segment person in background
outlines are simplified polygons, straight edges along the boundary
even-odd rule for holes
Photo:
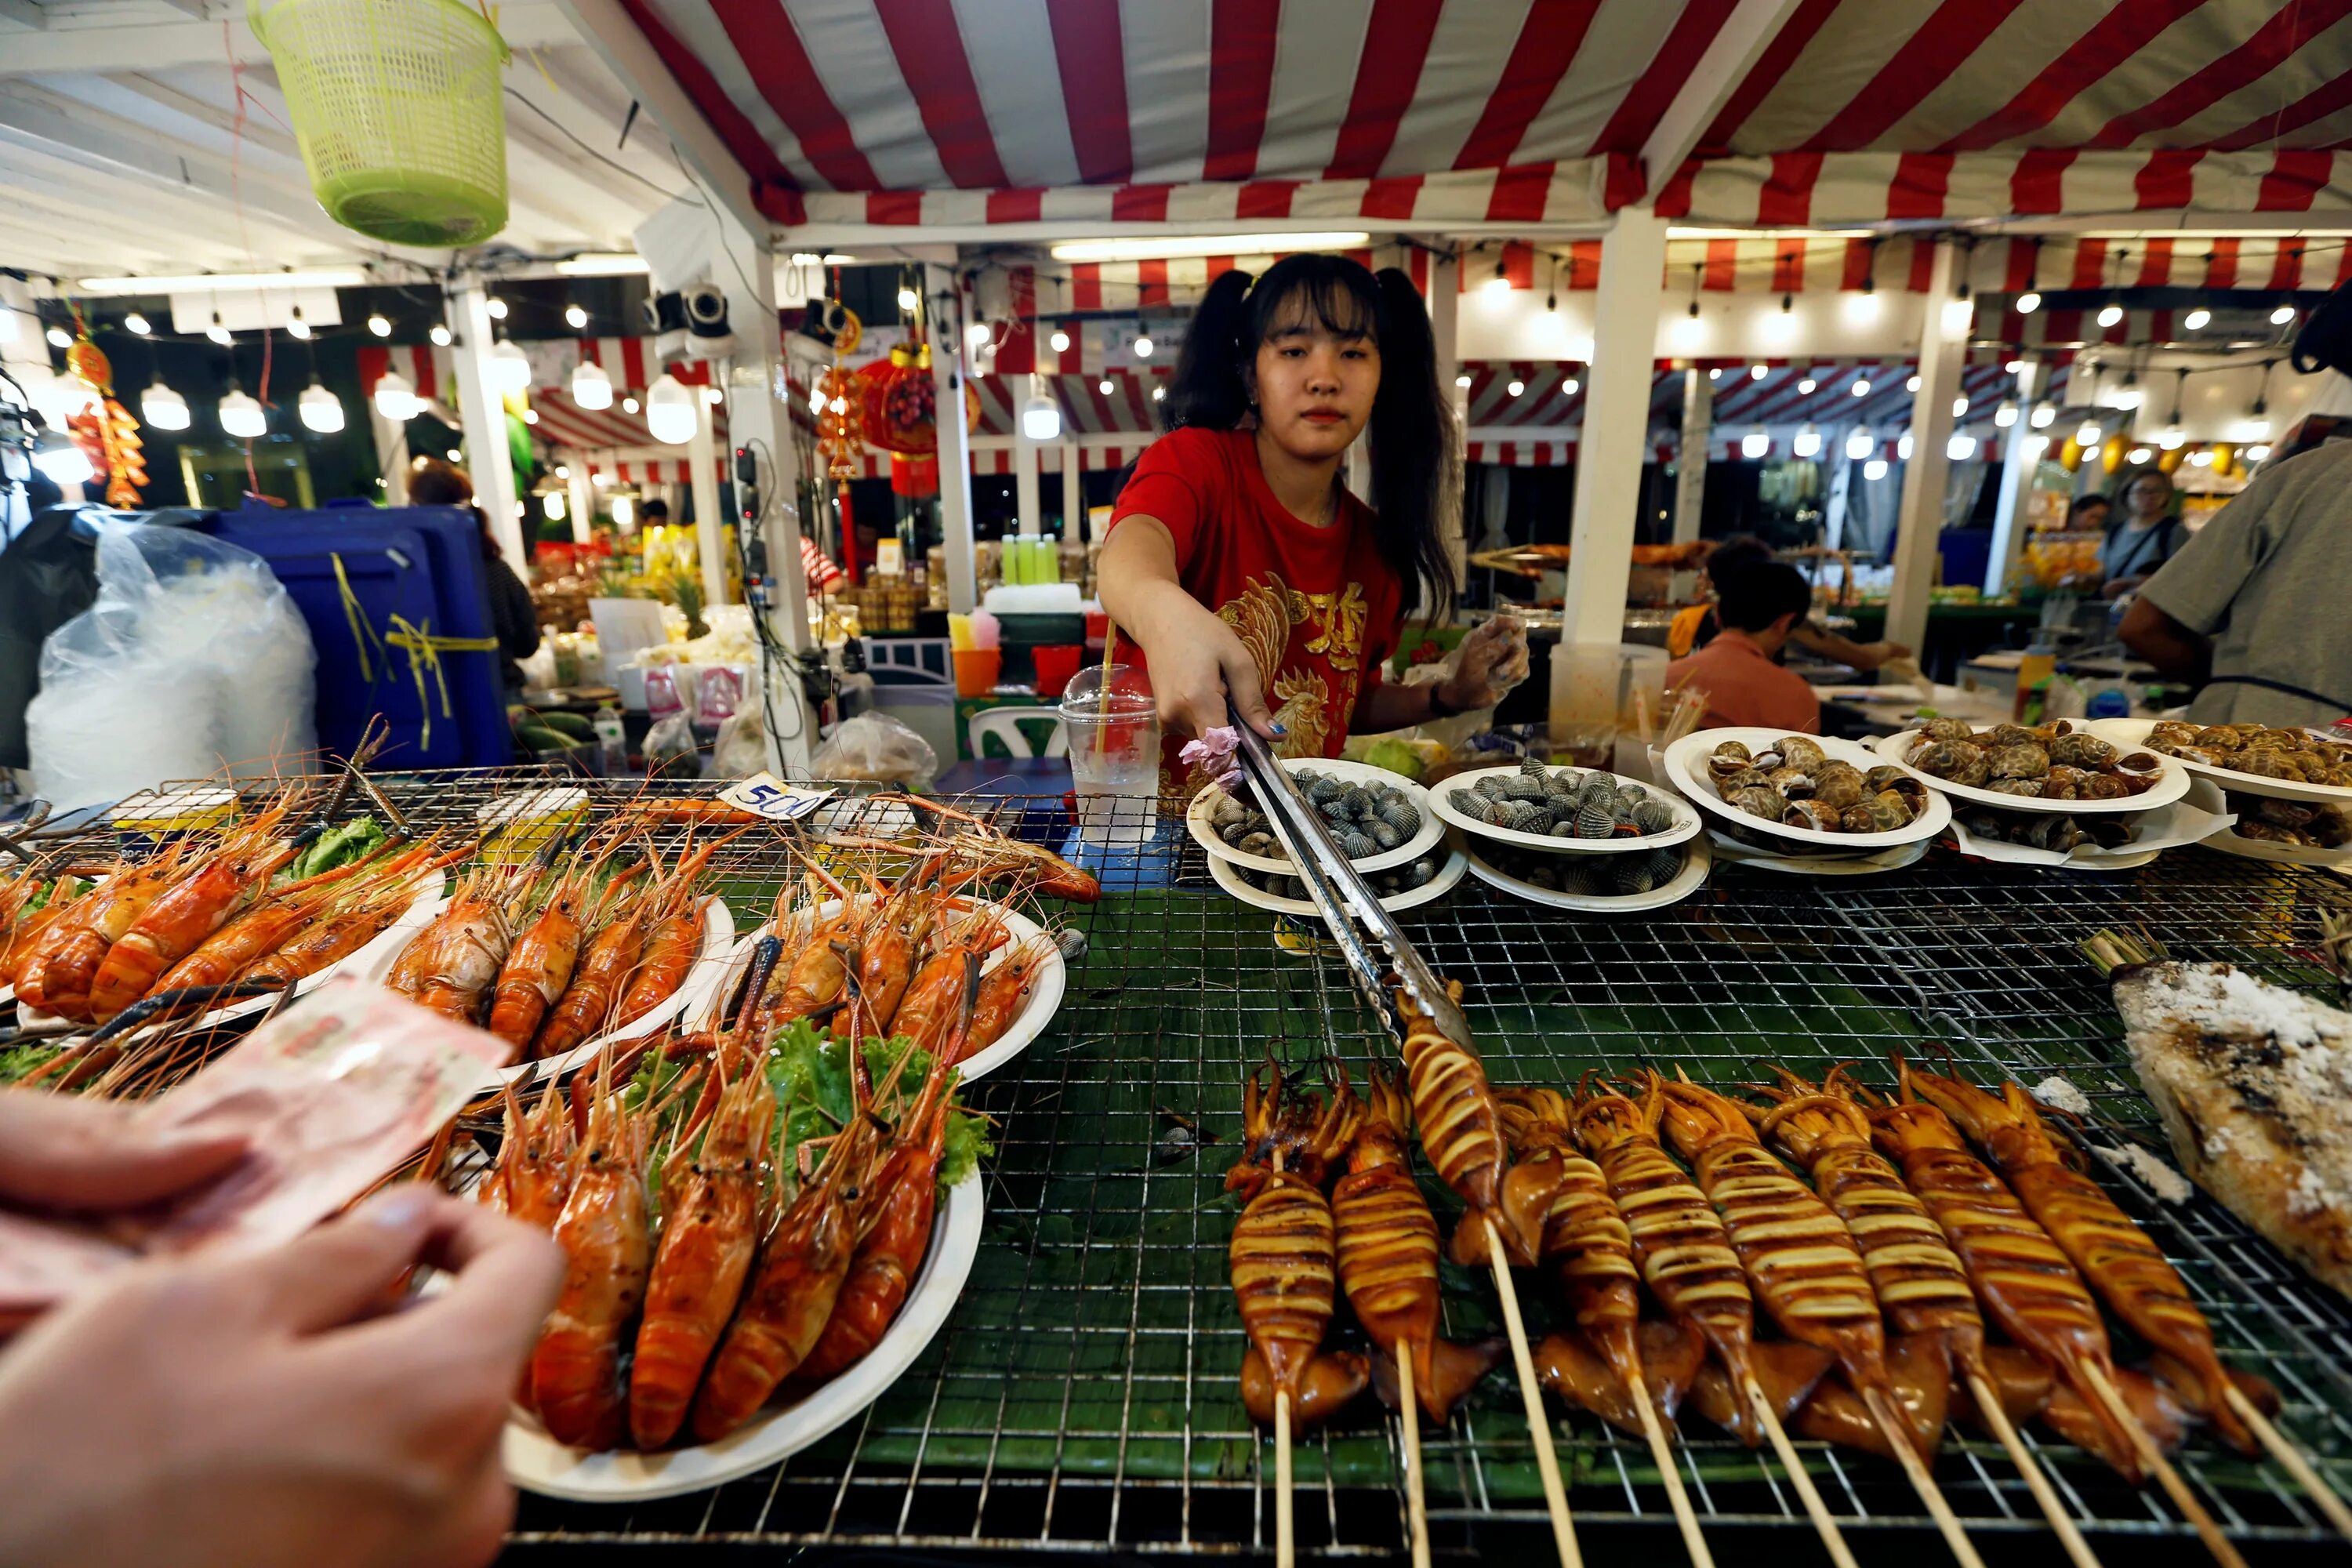
[[[2112,512],[2112,502],[2104,493],[2094,492],[2074,499],[2070,504],[2064,529],[2071,532],[2087,532],[2104,530]]]
[[[2101,595],[2111,601],[2136,591],[2187,543],[2187,531],[2177,515],[2177,493],[2168,476],[2152,466],[2130,476],[2119,490],[2123,517],[2106,516],[2101,554],[2104,582]]]
[[[439,459],[419,458],[409,482],[409,502],[415,506],[448,506],[469,511],[477,521],[492,630],[499,642],[502,681],[510,699],[523,689],[526,681],[518,661],[536,652],[541,643],[541,632],[530,591],[504,558],[485,512],[476,502],[473,483],[465,471]]]
[[[1822,658],[1863,671],[1875,670],[1893,660],[1911,658],[1911,648],[1890,640],[1859,644],[1826,629],[1809,617],[1797,626],[1789,640]],[[1771,549],[1751,535],[1736,535],[1718,542],[1704,559],[1710,591],[1719,600],[1723,580],[1757,563],[1773,560]],[[1686,608],[1676,615],[1669,628],[1667,647],[1672,658],[1683,658],[1711,641],[1722,627],[1714,602]]]
[[[563,1254],[545,1234],[415,1183],[399,1183],[281,1247],[152,1259],[125,1267],[0,1344],[0,1470],[10,1490],[0,1514],[0,1562],[17,1568],[142,1563],[192,1568],[475,1568],[498,1555],[514,1507],[499,1456],[509,1396],[562,1278]],[[150,1132],[125,1104],[15,1089],[0,1092],[0,1208],[103,1221],[221,1178],[246,1157],[240,1140]],[[403,1282],[422,1264],[448,1271],[448,1289],[404,1300]]]
[[[2332,442],[2268,465],[2146,582],[2126,610],[2118,633],[2126,646],[2170,679],[2204,682],[2188,711],[2200,724],[2242,723],[2284,727],[2326,724],[2352,711],[2352,619],[2344,610],[2352,595],[2352,443]]]
[[[1778,662],[1782,650],[1812,607],[1811,591],[1801,573],[1787,563],[1753,558],[1730,563],[1718,582],[1717,612],[1723,629],[1702,648],[1670,664],[1665,676],[1669,695],[1687,685],[1706,695],[1702,726],[1756,726],[1802,733],[1819,733],[1821,703],[1810,684]]]
[[[836,591],[846,582],[846,574],[817,544],[807,533],[801,533],[800,538],[800,555],[809,596],[819,597]]]

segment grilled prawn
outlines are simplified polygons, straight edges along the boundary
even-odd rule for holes
[[[2119,1317],[2153,1347],[2179,1362],[2189,1374],[2185,1395],[2230,1443],[2250,1456],[2262,1452],[2256,1440],[2224,1396],[2228,1377],[2215,1352],[2210,1325],[2190,1299],[2185,1283],[2153,1242],[2090,1178],[2068,1166],[2044,1128],[2032,1098],[2014,1081],[2005,1082],[2000,1098],[1956,1079],[1909,1069],[1906,1079],[1914,1091],[1944,1112],[1988,1152],[2023,1205]]]
[[[566,1279],[533,1351],[530,1367],[532,1401],[551,1436],[561,1443],[595,1449],[612,1448],[622,1436],[625,1411],[619,1367],[625,1333],[642,1302],[652,1249],[646,1177],[646,1129],[641,1118],[625,1110],[607,1068],[595,1089],[585,1137],[576,1155],[572,1183],[552,1232],[567,1258]]]

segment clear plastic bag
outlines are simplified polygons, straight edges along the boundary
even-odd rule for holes
[[[255,777],[303,771],[304,754],[315,751],[314,689],[315,655],[306,624],[289,595],[260,556],[193,531],[120,519],[100,521],[97,555],[99,595],[91,607],[51,634],[41,649],[40,689],[26,710],[27,738],[36,790],[62,809],[109,801],[169,780],[207,776],[226,767],[233,777]]]
[[[812,774],[821,780],[891,784],[916,790],[927,789],[936,778],[939,765],[936,752],[921,735],[899,721],[877,713],[867,713],[845,721],[820,747],[812,761]]]

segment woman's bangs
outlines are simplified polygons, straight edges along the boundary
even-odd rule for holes
[[[1290,331],[1322,332],[1344,340],[1377,341],[1374,298],[1353,286],[1352,279],[1338,269],[1318,269],[1297,278],[1264,309],[1258,338],[1262,342]]]

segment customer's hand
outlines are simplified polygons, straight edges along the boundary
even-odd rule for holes
[[[1456,651],[1455,670],[1441,690],[1444,700],[1454,710],[1465,711],[1495,706],[1510,689],[1523,681],[1528,673],[1528,653],[1523,624],[1507,616],[1496,616],[1479,625],[1463,641]]]
[[[406,1184],[277,1250],[144,1263],[43,1319],[0,1353],[0,1470],[9,1492],[0,1513],[0,1561],[22,1568],[107,1563],[161,1565],[464,1565],[486,1563],[497,1553],[513,1506],[498,1452],[509,1392],[562,1277],[561,1252],[546,1236],[445,1195]],[[452,1270],[450,1289],[386,1314],[387,1295],[419,1261]]]
[[[1144,648],[1163,728],[1188,738],[1199,738],[1211,729],[1230,724],[1227,701],[1257,733],[1271,739],[1278,733],[1263,695],[1255,660],[1235,632],[1214,614],[1195,605],[1196,612]]]
[[[172,1195],[221,1174],[243,1155],[246,1144],[241,1138],[194,1135],[183,1131],[155,1132],[125,1104],[19,1089],[0,1092],[0,1200],[20,1208],[93,1213],[125,1209]]]

